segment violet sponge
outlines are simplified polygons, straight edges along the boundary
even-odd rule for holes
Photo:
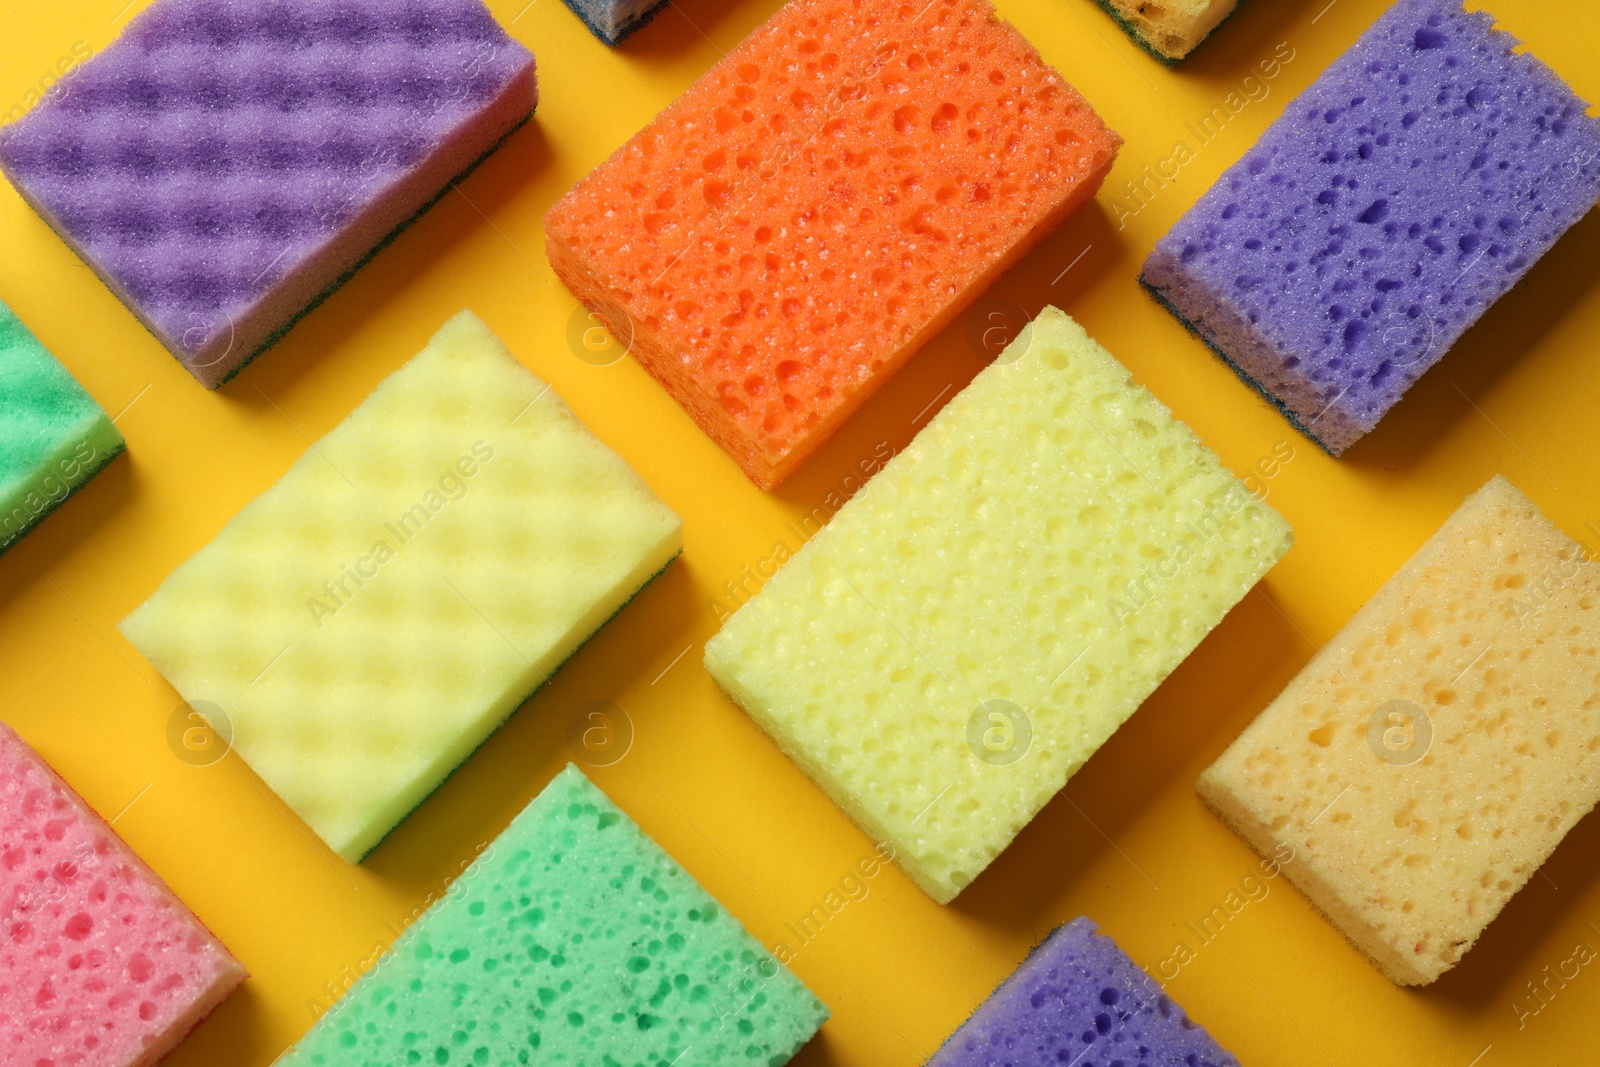
[[[157,0],[110,46],[21,119],[0,130],[0,168],[26,199],[195,377],[208,387],[218,386],[274,341],[530,116],[537,98],[533,55],[507,35],[480,0],[277,0]]]
[[[1412,384],[1600,198],[1600,124],[1558,76],[1531,55],[1513,53],[1517,40],[1494,28],[1490,14],[1465,12],[1459,0],[1400,0],[1287,109],[1254,147],[1160,240],[1144,267],[1142,282],[1306,433],[1336,456],[1371,430]]]
[[[1184,1013],[1132,959],[1085,917],[1057,928],[936,1053],[927,1067],[1050,1067],[1122,1064],[1143,1067],[1239,1067],[1238,1061]]]

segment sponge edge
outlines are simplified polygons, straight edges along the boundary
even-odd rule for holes
[[[1080,95],[987,0],[937,0],[925,5],[884,4],[879,0],[792,0],[550,209],[546,217],[547,253],[558,276],[612,331],[701,429],[763,490],[777,487],[919,349],[999,276],[1096,194],[1122,143]]]
[[[74,72],[69,91],[56,92],[0,132],[0,167],[25,199],[182,365],[208,389],[221,385],[282,336],[525,122],[538,103],[534,56],[500,27],[481,0],[414,0],[406,4],[322,0],[159,0],[138,15],[117,40]]]
[[[1241,0],[1163,0],[1159,5],[1141,0],[1098,0],[1101,6],[1143,47],[1158,60],[1169,65],[1185,58],[1215,31],[1236,9]]]
[[[95,812],[10,728],[0,724],[0,828],[5,861],[0,866],[0,906],[6,937],[0,945],[0,989],[6,990],[0,1017],[0,1061],[11,1064],[92,1062],[97,1067],[150,1067],[166,1055],[246,978],[246,971]]]
[[[640,1064],[717,1067],[741,1062],[779,1067],[793,1057],[829,1016],[826,1007],[623,812],[571,765],[545,789],[352,989],[278,1063],[278,1067],[348,1067],[426,1063],[579,1065]]]
[[[0,553],[15,544],[125,449],[125,442],[105,412],[5,305],[0,303]]]
[[[1485,11],[1465,11],[1461,0],[1397,0],[1263,135],[1156,244],[1142,269],[1141,282],[1236,371],[1335,457],[1373,429],[1420,377],[1600,199],[1600,124],[1555,72],[1524,51]]]
[[[657,12],[666,5],[667,0],[565,0],[568,6],[599,40],[616,47],[652,19]]]
[[[1066,314],[1047,307],[1016,342],[952,401],[706,644],[705,664],[718,683],[874,841],[889,842],[900,865],[935,901],[948,902],[976,877],[1288,549],[1293,535],[1284,520],[1250,493],[1193,434]]]
[[[520,364],[480,319],[464,311],[233,521],[120,624],[124,634],[201,713],[227,715],[239,755],[345,860],[358,863],[592,635],[682,551],[682,523],[618,455],[592,435],[553,391]]]
[[[1239,1067],[1239,1063],[1163,992],[1156,982],[1086,917],[1058,927],[935,1054],[927,1067],[989,1067],[1002,1062],[1008,1067],[1060,1067],[1064,1064],[1139,1064],[1143,1067]]]
[[[1295,855],[1282,869],[1328,919],[1391,980],[1406,985],[1431,983],[1463,957],[1485,928],[1600,796],[1600,569],[1589,552],[1553,526],[1521,492],[1498,476],[1466,501],[1198,780],[1198,791],[1220,816],[1263,855]]]

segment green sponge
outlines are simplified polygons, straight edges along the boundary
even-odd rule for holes
[[[4,304],[0,304],[0,552],[10,547],[125,449],[124,441],[104,411]]]
[[[1289,524],[1247,490],[1195,436],[1066,314],[1049,307],[753,597],[706,646],[706,665],[720,684],[875,841],[892,843],[900,865],[935,899],[946,903],[974,879],[1290,547]]]
[[[827,1009],[669,856],[574,767],[568,766],[512,823],[454,885],[314,1027],[276,1067],[398,1067],[410,1064],[688,1067],[786,1063],[827,1019]]]

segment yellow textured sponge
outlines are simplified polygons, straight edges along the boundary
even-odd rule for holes
[[[949,901],[983,869],[1290,546],[1291,530],[1071,318],[1047,307],[1017,341],[981,373],[708,643],[705,663],[724,689],[876,840],[890,842],[906,871],[937,901]]]
[[[123,632],[202,714],[229,719],[238,752],[341,857],[356,863],[408,814],[576,649],[681,551],[681,523],[627,465],[588,431],[548,387],[523,368],[477,317],[465,311],[306,454],[120,625]]]
[[[1097,0],[1116,20],[1156,57],[1170,64],[1187,56],[1215,30],[1237,7],[1238,0],[1127,0]]]
[[[1600,800],[1600,567],[1504,478],[1497,477],[1468,501],[1359,612],[1200,779],[1199,792],[1247,840],[1266,853],[1288,844],[1296,857],[1284,871],[1350,940],[1398,984],[1426,984],[1454,965],[1573,825]]]

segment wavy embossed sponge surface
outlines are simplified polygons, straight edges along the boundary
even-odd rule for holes
[[[704,431],[762,488],[775,487],[926,340],[1100,187],[1121,143],[1084,100],[986,0],[946,0],[900,5],[871,0],[792,0],[551,209],[546,224],[550,262],[572,291],[604,320]]]
[[[1255,498],[1182,423],[1064,313],[1047,307],[1005,352],[952,401],[732,618],[706,646],[706,665],[720,684],[875,841],[891,842],[901,866],[936,900],[949,901],[982,870],[1282,555],[1293,540],[1287,522]]]
[[[415,1064],[517,1065],[635,1065],[710,1067],[747,1064],[777,1067],[789,1061],[827,1019],[827,1009],[684,870],[579,771],[570,765],[526,808],[461,877],[276,1067],[345,1067]]]
[[[84,801],[10,728],[0,724],[0,913],[4,938],[0,943],[0,1062],[19,1067],[70,1065],[77,1067],[148,1067],[164,1057],[247,976],[242,966]]]
[[[1288,845],[1296,857],[1283,871],[1344,934],[1396,983],[1425,985],[1453,966],[1580,818],[1600,800],[1600,565],[1503,477],[1497,477],[1466,501],[1201,777],[1198,791],[1244,838],[1269,855]]]
[[[239,754],[341,857],[356,863],[433,790],[590,636],[681,551],[681,522],[622,460],[588,431],[550,388],[521,366],[480,319],[464,311],[231,522],[120,625],[125,635],[215,727],[225,716]]]
[[[156,0],[114,43],[21,119],[0,131],[0,166],[24,197],[180,361],[208,388],[223,382],[274,340],[530,115],[536,102],[533,56],[504,32],[480,0]]]
[[[123,438],[100,406],[5,305],[0,302],[0,552],[11,546],[125,449]]]
[[[1088,918],[1079,918],[1056,929],[933,1056],[927,1067],[1053,1067],[1121,1064],[1130,1067],[1236,1067],[1239,1063],[1165,995],[1152,979]]]
[[[1372,429],[1409,387],[1600,198],[1600,125],[1557,75],[1529,54],[1514,54],[1515,39],[1493,28],[1490,14],[1464,11],[1459,0],[1400,0],[1274,122],[1262,139],[1160,240],[1144,267],[1143,281],[1244,377],[1335,456]]]

